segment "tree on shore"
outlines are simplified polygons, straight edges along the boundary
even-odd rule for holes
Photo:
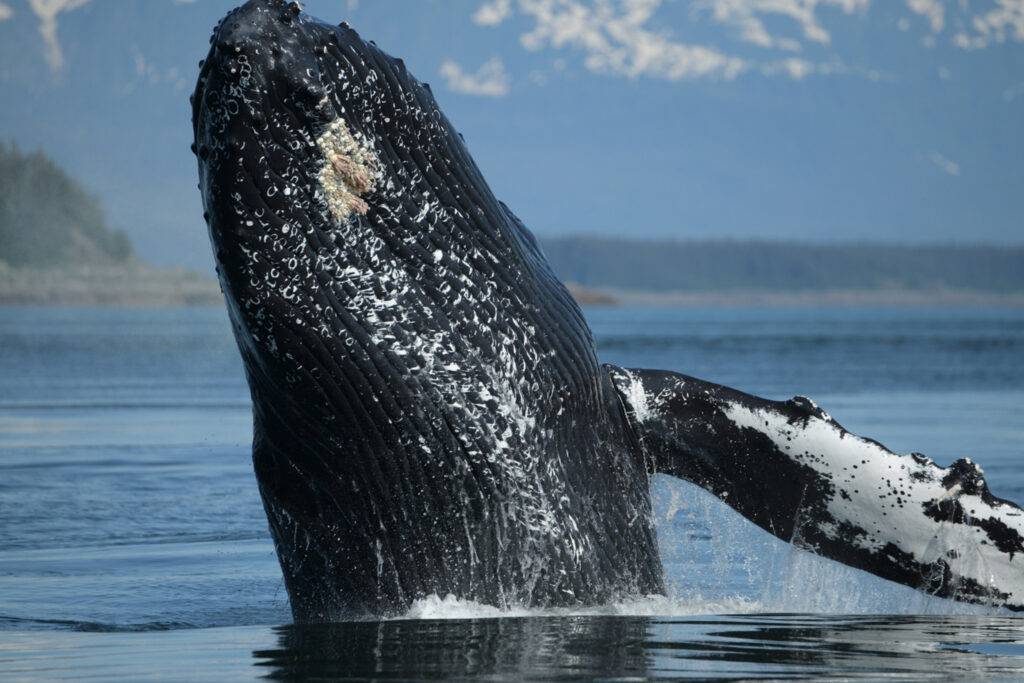
[[[127,262],[133,258],[132,244],[124,232],[110,228],[99,202],[42,151],[24,153],[14,144],[0,143],[0,260],[13,267],[53,268],[68,265],[107,265]]]

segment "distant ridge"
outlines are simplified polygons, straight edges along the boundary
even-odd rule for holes
[[[16,145],[0,142],[0,260],[15,268],[50,268],[71,265],[108,265],[126,263],[134,257],[131,242],[125,234],[108,226],[101,205],[82,186],[42,152],[23,153]]]
[[[578,236],[541,239],[542,246],[555,272],[565,281],[575,282],[587,288],[657,292],[718,292],[751,291],[799,292],[826,291],[905,291],[918,292],[943,290],[1005,294],[1024,294],[1024,246],[946,245],[895,245],[862,243],[826,244],[768,241],[713,240],[709,241],[664,241]]]
[[[574,236],[541,239],[542,246],[553,268],[580,303],[598,305],[622,304],[691,306],[744,305],[1024,305],[1024,246],[840,244],[729,240],[677,241]],[[208,274],[150,266],[137,258],[126,235],[108,225],[98,201],[42,152],[24,153],[14,145],[0,142],[0,305],[68,305],[141,306],[223,305],[217,281]]]
[[[107,223],[101,206],[79,183],[42,152],[23,153],[16,145],[0,143],[0,305],[172,306],[193,305],[219,305],[222,301],[216,279],[181,269],[158,268],[145,264],[135,257],[130,240],[123,232],[111,228]]]

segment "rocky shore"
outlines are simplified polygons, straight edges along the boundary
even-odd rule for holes
[[[222,305],[223,301],[217,281],[210,276],[185,269],[155,267],[136,262],[114,265],[83,265],[48,269],[11,267],[0,261],[0,305],[106,306],[115,307],[168,307]]]
[[[216,279],[206,274],[179,268],[161,268],[134,261],[121,265],[98,265],[43,269],[11,267],[0,260],[0,305],[54,306],[151,307],[222,306],[223,299]],[[674,291],[660,292],[585,287],[569,281],[567,288],[580,305],[611,305],[688,307],[766,306],[771,307],[836,306],[1024,306],[1024,293],[1003,293],[950,289],[913,290],[881,289],[807,291],[736,290],[722,291]]]

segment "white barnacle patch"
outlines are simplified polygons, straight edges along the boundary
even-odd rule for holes
[[[369,208],[362,196],[374,189],[378,171],[377,159],[372,149],[362,138],[352,134],[344,120],[340,118],[328,125],[316,141],[325,161],[317,178],[331,214],[340,223],[344,223],[354,214],[365,214]]]

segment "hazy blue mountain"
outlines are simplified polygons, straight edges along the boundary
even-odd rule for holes
[[[972,245],[902,245],[879,243],[818,243],[751,240],[651,240],[589,236],[555,237],[541,237],[543,248],[554,270],[566,281],[594,290],[616,289],[656,292],[727,292],[731,291],[808,292],[827,290],[953,290],[998,293],[1024,293],[1024,247]],[[129,236],[108,226],[101,203],[43,152],[24,153],[17,146],[0,143],[0,263],[18,269],[57,269],[64,274],[56,279],[6,270],[0,280],[0,300],[33,303],[49,300],[68,302],[174,302],[195,301],[220,303],[213,280],[178,271],[160,271],[137,262]],[[599,292],[578,290],[582,299],[594,302],[603,300]]]
[[[1024,247],[933,245],[851,244],[819,244],[754,241],[654,241],[575,237],[545,239],[542,246],[554,270],[564,279],[589,287],[655,291],[714,291],[747,290],[782,291],[835,290],[924,290],[947,289],[1005,293],[1024,293]]]
[[[222,300],[216,281],[208,275],[179,268],[154,267],[135,257],[131,240],[125,232],[110,227],[100,202],[42,151],[24,152],[14,145],[0,143],[0,304],[39,305],[134,306],[157,307],[191,305],[221,305]]]
[[[114,264],[127,262],[133,255],[132,243],[124,232],[110,229],[99,202],[42,152],[23,153],[15,146],[0,142],[0,261],[14,267],[54,267],[71,264]]]

